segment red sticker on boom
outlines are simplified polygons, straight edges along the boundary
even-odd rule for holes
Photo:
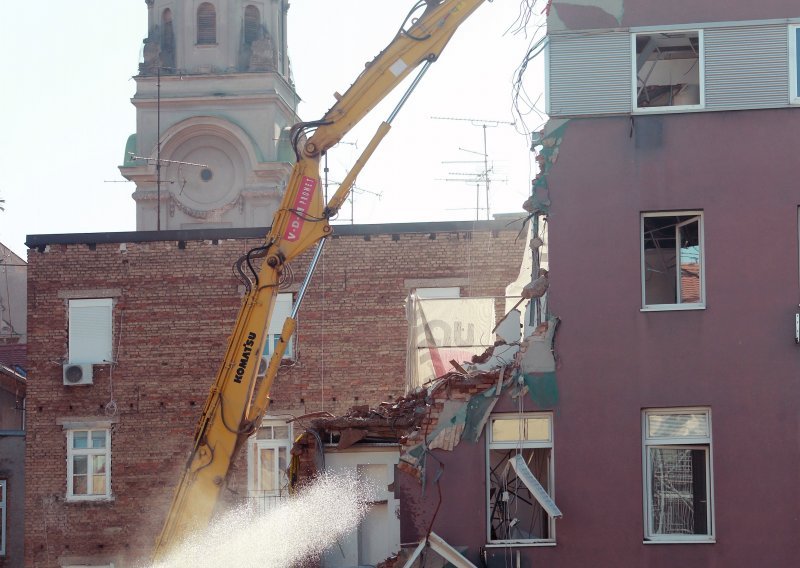
[[[293,242],[299,239],[305,221],[305,217],[312,200],[316,185],[316,179],[304,176],[301,181],[300,187],[293,206],[293,210],[290,216],[289,222],[283,236],[284,240]]]

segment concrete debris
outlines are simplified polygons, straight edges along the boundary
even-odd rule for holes
[[[548,270],[540,268],[538,272],[538,277],[522,289],[522,297],[526,299],[541,298],[546,292],[549,286]]]
[[[514,309],[507,313],[494,330],[498,338],[506,343],[515,343],[521,340],[520,320],[521,316],[520,310]]]
[[[525,334],[521,333],[520,312],[515,307],[500,321],[495,330],[499,339],[482,353],[457,366],[458,371],[450,371],[393,402],[383,402],[373,409],[365,405],[352,407],[345,416],[315,415],[299,418],[307,430],[298,437],[292,449],[291,488],[296,488],[315,475],[324,467],[323,444],[335,443],[340,450],[358,443],[397,443],[401,445],[400,461],[397,468],[410,474],[424,484],[427,455],[434,450],[453,451],[461,441],[477,444],[502,391],[509,389],[512,397],[530,396],[537,408],[551,408],[558,401],[553,341],[558,319],[553,317],[533,328],[526,328]],[[532,297],[540,297],[547,289],[547,271],[540,268],[538,278],[526,287]]]
[[[553,338],[559,321],[558,318],[552,318],[547,321],[542,323],[534,329],[533,333],[524,339],[520,345],[520,354],[517,362],[523,373],[542,373],[555,371],[555,360],[553,352]]]
[[[487,373],[505,366],[511,366],[515,360],[520,348],[519,342],[511,344],[500,343],[491,348],[491,353],[489,350],[480,357],[478,363],[467,364],[466,367],[470,372],[477,373]],[[490,356],[486,357],[487,353]]]

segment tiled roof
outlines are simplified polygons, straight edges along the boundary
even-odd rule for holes
[[[15,343],[17,344],[0,344],[0,363],[11,368],[20,367],[27,370],[27,345],[25,344]]]

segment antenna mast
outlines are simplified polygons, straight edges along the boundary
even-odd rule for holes
[[[490,208],[490,171],[488,158],[487,131],[487,127],[496,127],[500,125],[516,125],[512,122],[495,120],[486,120],[470,118],[448,117],[443,117],[433,116],[432,119],[469,122],[474,126],[478,126],[482,127],[483,133],[483,153],[477,152],[459,147],[459,150],[465,151],[477,154],[483,156],[483,173],[479,176],[483,178],[485,191],[486,215],[487,220],[491,219]],[[478,206],[476,206],[476,217],[478,214]]]

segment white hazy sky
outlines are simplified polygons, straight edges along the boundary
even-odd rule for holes
[[[135,131],[134,80],[146,30],[145,0],[82,0],[78,2],[51,1],[44,11],[40,2],[15,2],[5,7],[0,42],[4,63],[4,83],[0,98],[4,115],[0,151],[0,198],[5,199],[5,212],[0,212],[0,241],[24,257],[26,234],[126,231],[135,229],[134,185],[122,182],[118,169],[128,135]],[[460,29],[394,122],[393,129],[359,177],[354,209],[355,223],[372,223],[475,219],[476,182],[443,181],[447,178],[472,178],[483,169],[483,153],[483,128],[468,121],[435,120],[431,116],[513,122],[512,79],[530,44],[533,27],[526,35],[509,33],[525,0],[497,0],[485,3]],[[414,0],[292,0],[289,12],[289,49],[297,91],[302,100],[298,111],[303,120],[319,119],[333,103],[333,92],[344,92],[369,60],[390,42]],[[491,175],[491,213],[520,211],[535,172],[526,129],[538,129],[544,118],[529,113],[524,126],[501,125],[486,129]],[[330,181],[340,181],[380,122],[387,117],[401,93],[400,88],[329,153]],[[544,86],[540,60],[529,66],[524,84],[529,97],[536,100]],[[350,222],[351,212],[346,205],[338,222]]]

